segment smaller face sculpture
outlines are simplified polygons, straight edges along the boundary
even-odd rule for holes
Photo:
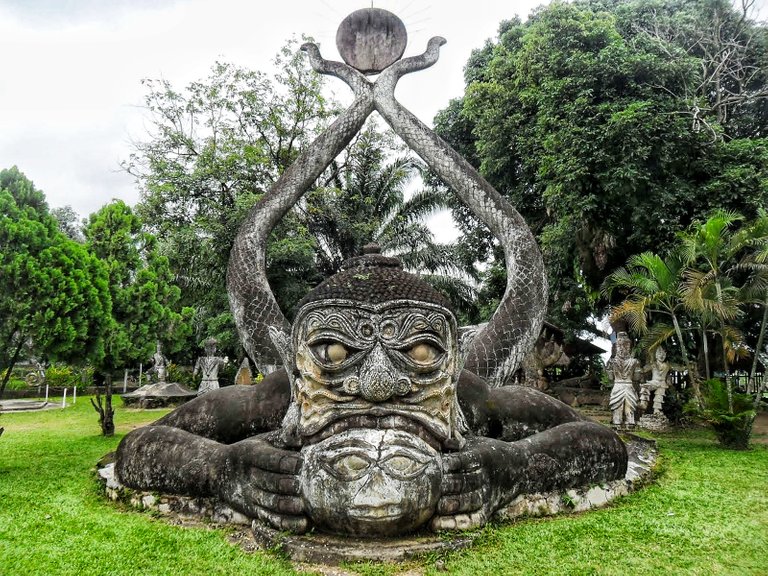
[[[442,471],[438,452],[417,436],[398,430],[350,429],[303,449],[304,463],[301,476],[302,492],[308,512],[315,524],[332,532],[384,536],[398,534],[415,529],[428,520],[434,513],[440,490]]]
[[[664,348],[660,347],[658,347],[655,352],[655,357],[658,362],[663,362],[666,358],[666,352]]]

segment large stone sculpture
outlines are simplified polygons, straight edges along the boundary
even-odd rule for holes
[[[631,341],[625,332],[618,332],[615,350],[615,354],[609,361],[606,369],[609,380],[613,382],[609,403],[612,414],[612,424],[617,427],[633,427],[635,423],[635,415],[638,399],[634,384],[642,379],[642,370],[640,362],[631,355]]]
[[[323,60],[316,45],[304,45],[315,70],[341,78],[355,90],[355,101],[319,139],[307,148],[249,214],[233,246],[228,273],[230,299],[244,345],[259,367],[282,364],[256,387],[230,387],[207,393],[147,427],[128,433],[118,448],[115,471],[120,482],[132,488],[219,498],[242,513],[279,529],[303,532],[309,529],[359,536],[396,535],[427,527],[436,530],[478,527],[518,494],[574,487],[623,477],[627,467],[627,449],[613,430],[585,419],[569,407],[531,388],[504,385],[540,332],[546,300],[546,282],[540,253],[523,219],[470,166],[393,98],[396,81],[404,74],[433,65],[444,40],[433,38],[422,56],[401,59],[404,28],[394,15],[377,8],[354,13],[340,28],[340,52],[348,64]],[[495,233],[505,251],[508,273],[507,293],[494,317],[481,330],[462,332],[446,298],[372,245],[302,299],[291,326],[276,304],[265,276],[265,247],[270,231],[350,140],[374,108]],[[381,73],[373,84],[362,74]]]

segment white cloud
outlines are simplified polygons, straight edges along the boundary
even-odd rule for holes
[[[0,169],[16,165],[47,195],[50,206],[71,205],[84,216],[116,196],[133,204],[139,197],[131,177],[119,171],[119,164],[130,154],[130,138],[142,138],[142,79],[163,77],[180,87],[204,76],[216,59],[267,71],[274,55],[291,35],[308,34],[320,42],[325,58],[337,59],[334,32],[345,15],[369,3],[360,1],[292,0],[264,3],[233,0],[180,0],[176,2],[71,0],[67,2],[52,0],[8,2],[0,2],[0,56],[4,80],[0,87]],[[410,40],[406,55],[422,52],[429,37],[440,34],[448,40],[437,66],[402,80],[396,96],[428,125],[437,111],[463,92],[463,67],[471,51],[496,33],[500,21],[520,13],[524,16],[539,2],[529,0],[513,3],[505,1],[427,3],[423,0],[393,0],[374,3],[401,16],[409,31]],[[332,87],[340,93],[347,89],[336,83]]]

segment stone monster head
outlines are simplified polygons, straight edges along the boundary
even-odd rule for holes
[[[445,297],[417,277],[404,271],[399,261],[376,253],[376,247],[368,247],[369,253],[346,262],[341,272],[322,283],[301,302],[292,328],[291,345],[294,355],[294,407],[286,425],[294,427],[301,444],[313,443],[348,428],[401,428],[421,437],[436,448],[457,448],[462,444],[463,421],[456,398],[456,384],[460,368],[456,320]]]

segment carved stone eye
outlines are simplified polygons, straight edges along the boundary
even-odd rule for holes
[[[327,364],[336,365],[341,364],[348,357],[349,352],[345,346],[338,342],[325,342],[317,344],[312,347],[313,352],[319,360]]]
[[[336,459],[331,463],[331,467],[335,475],[345,480],[354,480],[360,478],[365,474],[372,463],[370,460],[355,454],[349,454]]]
[[[385,460],[382,465],[390,475],[403,479],[411,478],[416,476],[422,472],[426,467],[426,465],[413,459],[403,455],[395,455]]]
[[[416,344],[407,351],[407,355],[414,361],[420,364],[430,364],[436,360],[440,353],[438,349],[427,343],[424,342]]]

